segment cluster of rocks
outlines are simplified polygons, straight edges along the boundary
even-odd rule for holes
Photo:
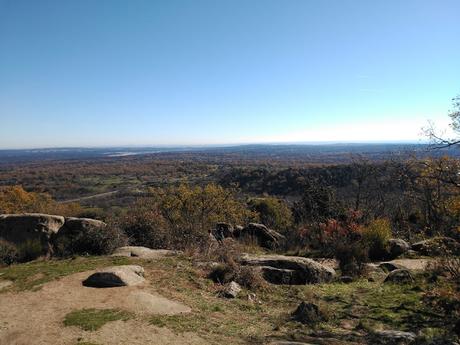
[[[412,244],[411,249],[416,252],[420,255],[427,256],[437,256],[446,254],[446,253],[457,256],[460,255],[460,243],[454,239],[449,237],[440,237],[435,237],[422,241]]]
[[[249,223],[246,227],[238,226],[234,227],[227,223],[217,223],[215,227],[212,231],[212,235],[216,240],[221,241],[226,238],[241,239],[253,239],[261,246],[265,248],[272,249],[279,247],[285,240],[285,237],[276,231],[268,228],[265,225],[256,223]]]
[[[53,251],[53,243],[62,237],[68,237],[85,230],[89,228],[98,229],[102,229],[107,226],[104,222],[87,218],[78,218],[36,213],[28,213],[24,214],[6,214],[0,215],[0,239],[19,245],[29,242],[38,243],[41,247],[42,251],[41,255],[51,255]]]
[[[334,269],[311,259],[302,257],[278,255],[255,255],[245,254],[240,259],[240,264],[254,267],[261,272],[264,279],[270,283],[275,284],[301,285],[308,284],[313,284],[329,282],[335,278],[336,274]]]
[[[455,239],[448,237],[439,236],[411,244],[402,239],[395,238],[388,241],[387,254],[386,253],[387,259],[391,260],[399,257],[403,255],[408,256],[436,256],[445,255],[446,253],[454,255],[460,255],[460,243]]]

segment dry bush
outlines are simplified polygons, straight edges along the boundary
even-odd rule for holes
[[[445,257],[440,257],[431,263],[427,269],[433,279],[436,280],[440,276],[446,277],[450,280],[459,285],[460,285],[460,257],[456,256],[443,256]]]
[[[238,243],[230,239],[227,239],[211,254],[213,259],[219,263],[212,268],[208,276],[211,279],[215,282],[221,284],[225,284],[234,281],[246,288],[252,290],[258,290],[263,288],[267,285],[260,272],[252,267],[239,265],[239,257],[241,254],[241,248]]]
[[[150,190],[150,196],[139,199],[128,212],[119,222],[121,227],[129,237],[131,244],[142,245],[153,248],[165,248],[185,250],[189,247],[206,250],[210,240],[209,233],[216,223],[223,222],[234,224],[245,223],[255,218],[255,214],[247,209],[245,204],[237,199],[235,191],[226,189],[213,184],[202,187],[193,187],[186,185],[174,186],[166,188],[156,188]]]
[[[155,205],[148,205],[145,199],[140,199],[132,207],[125,216],[115,221],[117,225],[127,236],[129,244],[139,246],[144,246],[150,248],[172,248],[171,238],[172,234],[167,231],[165,222]]]
[[[19,244],[14,244],[10,242],[6,241],[0,239],[0,265],[10,265],[14,263],[25,262],[31,261],[36,259],[40,257],[45,254],[43,250],[42,243],[37,239],[30,239]]]
[[[361,276],[364,272],[365,264],[368,260],[368,248],[365,243],[361,240],[356,240],[358,241],[348,242],[346,241],[335,244],[335,258],[339,261],[339,265],[342,275],[357,276]]]
[[[460,335],[459,321],[460,319],[460,292],[457,285],[456,287],[450,286],[445,286],[443,287],[439,287],[429,290],[424,296],[424,302],[432,308],[435,311],[443,316],[444,328],[448,330],[451,330],[458,335]]]
[[[109,223],[108,225],[103,228],[98,228],[92,227],[84,228],[80,231],[68,236],[57,237],[54,241],[54,245],[55,255],[65,257],[75,255],[106,255],[112,253],[116,248],[127,245],[127,239],[125,234],[115,225]]]
[[[362,229],[362,236],[364,241],[366,242],[369,249],[369,258],[373,260],[379,260],[383,259],[387,256],[388,252],[388,240],[392,237],[392,232],[390,222],[386,219],[375,219]]]
[[[16,246],[9,242],[0,239],[0,266],[3,265],[10,265],[18,261],[19,259],[19,254]]]
[[[226,284],[236,279],[236,270],[237,270],[236,266],[224,263],[220,263],[212,268],[211,272],[209,273],[208,277],[216,283],[221,284]]]
[[[254,268],[249,266],[238,266],[238,269],[236,273],[236,282],[250,290],[258,290],[263,289],[267,287],[267,283],[263,278],[260,272]]]

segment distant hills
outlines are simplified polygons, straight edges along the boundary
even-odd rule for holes
[[[328,161],[353,155],[360,155],[372,159],[383,159],[391,157],[428,156],[437,156],[446,155],[460,157],[460,150],[453,148],[438,150],[432,150],[427,144],[395,143],[378,144],[374,143],[352,143],[348,144],[256,144],[225,146],[209,146],[147,147],[121,147],[99,148],[57,148],[0,150],[0,164],[50,160],[62,160],[108,158],[145,155],[165,155],[169,158],[177,154],[189,157],[195,154],[202,156],[229,156],[249,158],[286,159],[295,159],[321,161],[321,157]]]

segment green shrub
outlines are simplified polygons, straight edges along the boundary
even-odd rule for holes
[[[293,221],[292,213],[290,209],[286,203],[282,200],[272,197],[267,197],[265,198],[255,198],[250,200],[248,204],[250,209],[258,214],[260,222],[270,228],[283,232],[287,231],[292,225]]]
[[[369,258],[373,260],[378,260],[385,259],[388,254],[388,240],[392,237],[392,232],[390,222],[386,219],[375,219],[370,224],[363,228],[362,233],[363,239],[366,243],[369,249]]]
[[[114,249],[126,245],[127,243],[126,235],[115,225],[109,224],[103,228],[95,227],[91,227],[83,228],[77,232],[65,233],[60,234],[53,240],[55,255],[65,257],[75,255],[106,255],[112,253]]]
[[[17,248],[11,243],[0,239],[0,266],[3,265],[10,265],[18,261],[19,259]]]
[[[142,246],[150,248],[171,248],[171,233],[166,230],[166,224],[159,211],[155,205],[150,205],[144,200],[139,200],[131,210],[129,210],[127,214],[119,220],[118,225],[120,229],[124,232],[127,237],[129,244],[138,246]]]

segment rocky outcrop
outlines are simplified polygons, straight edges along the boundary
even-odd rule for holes
[[[217,223],[214,229],[211,230],[211,238],[220,242],[227,238],[240,239],[253,239],[261,246],[265,248],[272,249],[276,248],[285,241],[285,237],[276,231],[268,228],[265,225],[256,223],[249,223],[246,227],[238,226],[234,227],[230,224],[226,223]]]
[[[87,218],[78,218],[70,217],[65,219],[65,223],[58,232],[52,239],[52,244],[56,253],[61,256],[65,256],[77,254],[87,254],[94,255],[103,253],[107,253],[105,250],[109,251],[113,248],[109,248],[106,243],[101,242],[101,237],[102,239],[107,230],[107,224],[101,221]]]
[[[37,248],[37,244],[41,250],[35,254],[36,256],[45,255],[50,256],[54,251],[61,252],[61,249],[71,244],[83,234],[96,234],[107,226],[104,222],[97,220],[86,218],[76,218],[72,217],[66,218],[57,215],[39,214],[32,213],[30,214],[11,214],[0,215],[0,238],[15,245],[22,245],[26,243],[32,243],[32,248]],[[28,259],[35,259],[29,253]]]
[[[8,214],[0,215],[0,239],[19,245],[29,242],[39,243],[41,247],[41,253],[37,253],[38,255],[42,254],[50,255],[52,252],[52,248],[51,241],[53,236],[58,233],[65,221],[64,217],[60,216],[34,213],[28,214]]]
[[[115,250],[112,255],[113,256],[133,257],[137,257],[143,259],[155,259],[165,257],[175,256],[181,254],[181,252],[172,250],[160,249],[151,249],[146,247],[138,246],[127,246],[123,247],[120,247]]]
[[[108,225],[101,221],[93,219],[87,218],[79,218],[69,217],[65,218],[65,222],[61,229],[59,230],[58,235],[59,237],[63,236],[69,238],[73,237],[84,231],[99,230],[104,228]]]
[[[112,287],[131,286],[141,284],[146,280],[143,277],[144,273],[144,269],[140,266],[136,265],[124,265],[122,266],[118,266],[108,267],[98,271],[90,275],[83,283],[84,286],[101,288]]]
[[[402,284],[411,283],[415,280],[409,270],[405,269],[397,269],[392,271],[391,271],[385,279],[384,282],[386,283],[390,282],[393,283]]]
[[[300,322],[304,324],[313,324],[325,320],[319,308],[316,304],[307,302],[301,302],[300,304],[292,314],[292,319],[296,321]]]
[[[404,254],[409,250],[410,250],[410,244],[404,240],[402,239],[389,239],[388,242],[388,251],[389,257],[390,259],[394,259]]]
[[[239,230],[234,232],[235,237],[246,238],[253,238],[257,241],[260,246],[271,249],[278,247],[285,239],[285,237],[279,233],[272,229],[268,229],[265,225],[256,223],[250,223],[245,227]]]
[[[262,272],[264,279],[273,284],[285,284],[296,285],[311,284],[329,282],[335,278],[335,273],[334,269],[321,264],[311,259],[300,257],[277,255],[253,255],[245,254],[240,259],[240,264],[259,267]]]
[[[412,250],[416,251],[418,254],[428,256],[437,256],[447,254],[460,255],[460,243],[454,239],[449,237],[435,237],[430,239],[429,239],[412,244]]]
[[[268,282],[273,284],[282,285],[301,285],[305,284],[305,280],[303,277],[302,273],[295,270],[289,269],[282,269],[269,266],[260,266],[256,268],[260,271],[263,278]]]

